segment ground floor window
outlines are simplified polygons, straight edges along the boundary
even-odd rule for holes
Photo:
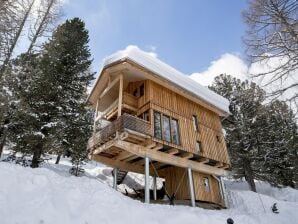
[[[210,192],[209,179],[208,177],[204,177],[203,180],[203,182],[204,188],[206,192]]]

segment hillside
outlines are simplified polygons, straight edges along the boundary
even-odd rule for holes
[[[298,222],[298,191],[289,188],[281,189],[273,188],[264,183],[258,183],[258,190],[262,193],[258,194],[246,190],[246,183],[226,181],[229,195],[230,209],[217,211],[185,206],[153,205],[148,205],[129,198],[114,190],[110,187],[112,179],[109,168],[93,163],[85,165],[86,175],[82,177],[69,176],[68,170],[70,163],[64,159],[59,165],[52,164],[52,160],[42,168],[34,169],[0,161],[0,210],[1,224],[24,223],[32,224],[37,223],[61,223],[65,224],[84,223],[140,223],[147,224],[160,223],[167,224],[196,223],[221,224],[226,223],[226,219],[230,217],[237,223],[245,224],[260,223],[282,224]],[[126,180],[132,180],[142,185],[141,176],[129,175]],[[277,203],[279,214],[272,213],[271,209],[272,203]]]

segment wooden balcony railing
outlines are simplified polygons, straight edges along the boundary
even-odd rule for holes
[[[114,121],[112,122],[101,130],[95,133],[88,141],[88,149],[94,149],[95,147],[103,144],[110,140],[116,133],[117,131],[121,133],[127,129],[130,130],[146,135],[151,136],[151,125],[149,122],[134,116],[128,114],[124,114],[118,118]]]

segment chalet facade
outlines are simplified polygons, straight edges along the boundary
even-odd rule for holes
[[[88,98],[95,111],[94,128],[94,133],[87,143],[90,151],[90,158],[114,168],[114,187],[118,186],[116,182],[118,170],[135,172],[145,174],[145,202],[150,202],[149,189],[149,175],[154,177],[158,176],[165,179],[165,188],[170,196],[174,195],[176,200],[190,200],[193,207],[198,202],[210,202],[225,207],[224,185],[222,183],[221,178],[230,167],[230,163],[221,124],[221,117],[228,116],[228,101],[222,97],[202,86],[163,62],[136,48],[118,52],[105,60],[103,68]]]

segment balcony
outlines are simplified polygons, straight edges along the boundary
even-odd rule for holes
[[[135,114],[137,110],[138,106],[138,98],[126,92],[123,92],[122,107],[122,111],[125,112],[132,114]],[[115,100],[115,101],[111,103],[109,107],[106,108],[96,120],[103,119],[110,120],[114,118],[115,119],[117,115],[118,105],[118,99]]]
[[[107,142],[116,136],[116,132],[120,133],[126,131],[133,131],[133,132],[148,136],[151,136],[151,126],[150,122],[144,120],[134,116],[128,114],[124,114],[118,118],[93,135],[88,141],[88,150],[92,150],[101,145]]]

